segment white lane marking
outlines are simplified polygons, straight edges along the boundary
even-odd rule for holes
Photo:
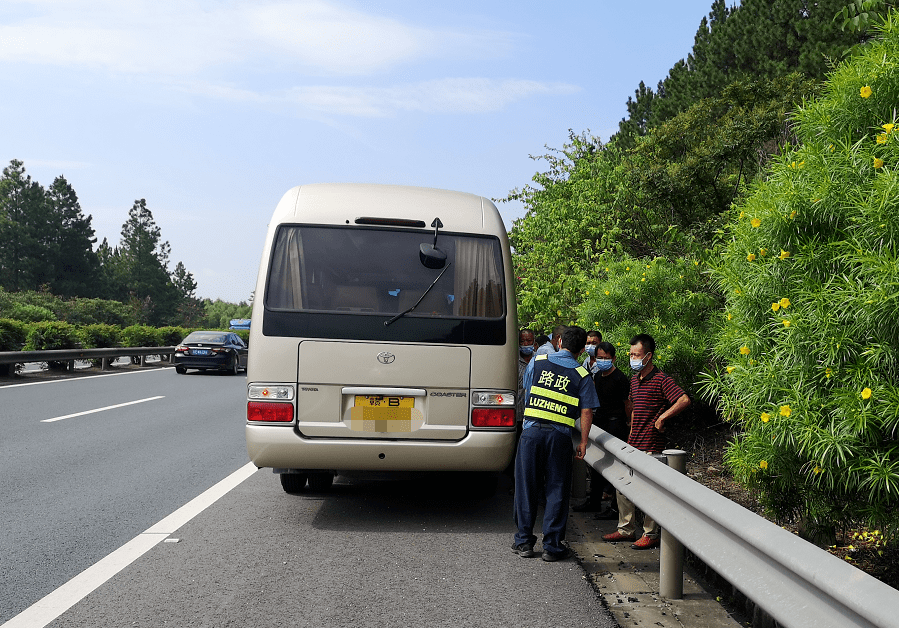
[[[42,420],[40,422],[54,422],[76,417],[85,415],[128,406],[155,400],[164,398],[164,396],[156,396],[148,398],[124,403],[123,403],[86,411],[80,412],[58,417]]]
[[[155,546],[172,533],[255,473],[257,469],[253,463],[248,463],[147,530],[71,579],[66,583],[6,622],[0,628],[43,628]]]
[[[0,384],[0,390],[9,388],[49,384],[88,380],[90,379],[115,376],[152,373],[172,369],[175,367],[158,367],[150,369],[137,371],[138,370],[120,373],[114,373],[68,378],[63,378],[55,380],[32,382],[4,385]]]

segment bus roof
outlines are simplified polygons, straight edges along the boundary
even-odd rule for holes
[[[436,217],[440,218],[444,229],[451,232],[479,233],[495,235],[506,231],[498,210],[490,200],[473,194],[428,188],[373,184],[311,184],[292,188],[281,199],[272,218],[273,224],[292,223],[351,225],[360,217],[386,218],[422,221],[426,231],[432,231],[431,223]]]

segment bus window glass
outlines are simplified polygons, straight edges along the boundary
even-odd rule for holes
[[[426,233],[386,229],[295,226],[288,225],[279,229],[273,251],[266,301],[268,308],[285,310],[391,315],[404,311],[415,303],[442,271],[425,268],[419,260],[419,245],[433,240]],[[502,266],[499,242],[495,237],[464,236],[441,232],[436,245],[447,254],[449,268],[409,316],[430,316],[496,318],[504,315],[504,298]]]

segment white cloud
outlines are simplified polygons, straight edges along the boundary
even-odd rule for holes
[[[260,2],[245,0],[221,3],[205,3],[198,0],[32,0],[28,2],[0,2],[21,8],[0,19],[0,62],[31,63],[108,70],[116,72],[176,76],[192,75],[202,71],[245,66],[257,70],[298,69],[310,74],[360,75],[383,71],[402,63],[417,61],[425,57],[494,54],[507,49],[511,36],[506,33],[425,28],[344,7],[331,0],[271,0]]]
[[[536,94],[572,93],[580,90],[577,86],[567,84],[508,79],[498,80],[483,78],[449,78],[387,87],[314,86],[293,88],[287,95],[287,100],[308,109],[342,115],[370,117],[387,116],[402,112],[449,113],[482,113],[500,110],[511,103]]]

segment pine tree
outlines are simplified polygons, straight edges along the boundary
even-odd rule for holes
[[[9,291],[36,289],[52,277],[53,270],[46,258],[43,240],[47,232],[47,207],[44,189],[27,174],[22,161],[13,159],[3,171],[3,176],[0,180],[0,285]]]
[[[96,238],[91,223],[91,216],[83,216],[76,192],[63,176],[58,176],[47,191],[47,202],[49,213],[48,243],[50,247],[47,252],[55,270],[55,274],[50,284],[53,293],[62,296],[98,296],[97,283],[99,263],[93,249]]]

